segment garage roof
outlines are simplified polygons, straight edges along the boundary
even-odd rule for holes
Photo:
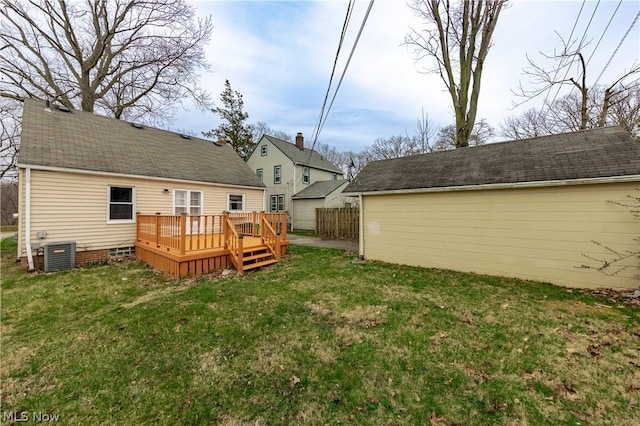
[[[443,188],[457,189],[488,185],[501,185],[556,181],[566,182],[576,180],[633,176],[640,180],[640,144],[634,141],[629,133],[619,127],[605,127],[576,132],[470,147],[368,163],[343,193],[356,193]]]

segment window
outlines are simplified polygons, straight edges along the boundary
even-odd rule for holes
[[[267,154],[267,145],[263,145],[260,147],[261,151],[261,156],[266,156]]]
[[[281,182],[281,167],[279,164],[278,166],[274,166],[274,184],[280,184]]]
[[[228,194],[228,211],[243,211],[244,209],[244,195],[242,194]]]
[[[337,173],[332,173],[332,180],[337,180]]]
[[[310,171],[309,167],[303,167],[303,184],[309,184],[310,182]]]
[[[198,215],[202,214],[202,199],[203,201],[202,191],[180,190],[174,190],[174,214],[177,215],[185,213],[192,215]]]
[[[284,211],[285,208],[284,195],[271,195],[270,200],[270,211],[273,212],[277,212]]]
[[[262,182],[263,180],[263,170],[264,169],[260,168],[256,170],[256,175]]]
[[[108,221],[134,221],[134,208],[133,187],[125,187],[109,186],[109,198]]]

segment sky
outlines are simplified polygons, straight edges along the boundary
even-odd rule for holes
[[[242,94],[249,123],[266,122],[271,128],[293,135],[301,131],[305,136],[305,145],[310,146],[326,93],[349,0],[302,1],[254,1],[188,0],[195,6],[200,17],[211,16],[214,24],[213,36],[205,52],[212,71],[201,73],[201,86],[210,92],[217,105],[226,80],[230,81],[232,89]],[[604,69],[598,84],[610,83],[640,62],[640,0],[583,1],[555,1],[513,0],[500,16],[483,74],[478,114],[496,128],[506,117],[540,105],[546,96],[551,101],[556,95],[556,90],[518,107],[513,103],[523,101],[512,93],[520,85],[532,88],[531,78],[522,71],[527,65],[527,55],[537,63],[552,66],[540,53],[551,54],[562,49],[561,37],[568,39],[575,24],[572,40],[588,43],[581,49],[586,58],[592,57],[587,67],[587,84],[593,84]],[[318,140],[341,151],[360,151],[377,139],[414,133],[418,117],[424,112],[437,128],[454,122],[451,100],[440,77],[426,72],[434,63],[430,60],[416,61],[414,49],[403,43],[409,30],[424,27],[403,0],[375,0],[337,95]],[[172,128],[197,134],[217,127],[221,120],[213,112],[191,109],[177,112]],[[330,97],[344,68],[369,4],[369,0],[356,2],[338,62]],[[578,74],[575,67],[569,76]]]

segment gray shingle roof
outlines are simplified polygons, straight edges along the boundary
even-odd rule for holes
[[[26,99],[24,106],[19,165],[45,166],[133,175],[149,176],[202,182],[257,187],[265,187],[229,144],[218,146],[210,141],[193,137],[186,139],[179,134],[145,126],[141,129],[134,127],[131,123],[80,111],[62,112],[52,105],[51,112],[46,112],[44,102]]]
[[[310,167],[337,173],[342,175],[342,170],[315,151],[308,148],[301,150],[296,147],[296,145],[268,135],[262,137],[267,139],[286,155],[289,159],[298,164],[307,165]]]
[[[294,199],[313,199],[324,198],[333,192],[340,187],[349,181],[343,179],[341,180],[317,181],[312,184],[292,197]]]
[[[607,127],[528,139],[497,143],[388,160],[375,161],[366,165],[356,178],[342,193],[350,193],[482,185],[553,181],[640,175],[640,144],[636,143],[626,131],[618,127]]]

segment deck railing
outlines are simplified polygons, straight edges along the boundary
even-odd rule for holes
[[[261,237],[263,244],[265,244],[273,254],[276,260],[280,261],[280,237],[266,216],[267,215],[261,215]]]
[[[225,248],[229,250],[231,261],[234,266],[240,275],[242,275],[244,262],[243,261],[243,242],[244,238],[242,234],[238,232],[231,218],[228,214],[224,214],[225,226],[226,231],[224,235],[225,241]]]
[[[224,249],[230,238],[229,234],[240,236],[265,237],[261,234],[267,233],[269,240],[271,231],[277,235],[281,241],[286,240],[287,218],[286,213],[275,213],[253,212],[251,213],[228,213],[209,215],[165,215],[157,214],[153,215],[137,214],[137,240],[167,251],[183,254],[195,251],[213,249]],[[271,229],[262,232],[267,222]]]

